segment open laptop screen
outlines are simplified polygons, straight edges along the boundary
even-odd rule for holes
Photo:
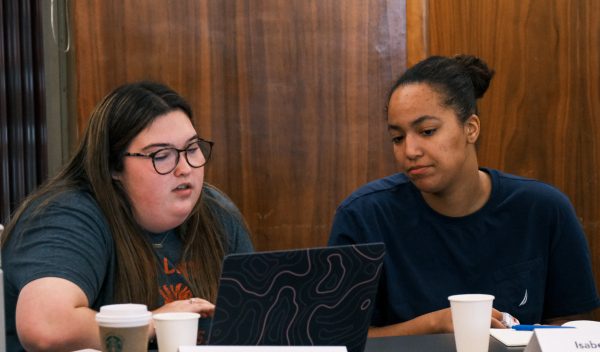
[[[381,243],[366,244],[229,255],[225,256],[214,316],[208,341],[211,345],[345,345],[349,352],[361,352],[364,348],[386,247]]]

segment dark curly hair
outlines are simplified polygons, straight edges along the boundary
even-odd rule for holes
[[[476,100],[482,97],[488,88],[494,73],[482,59],[471,55],[457,55],[452,57],[432,56],[414,65],[403,74],[393,86],[389,95],[388,100],[398,87],[413,83],[425,83],[429,85],[444,97],[443,101],[446,107],[450,107],[455,111],[460,120],[464,122],[473,114],[478,114]]]

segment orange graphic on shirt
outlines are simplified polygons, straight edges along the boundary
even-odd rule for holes
[[[184,300],[189,299],[193,297],[192,293],[189,287],[185,286],[181,283],[174,285],[163,285],[160,289],[160,293],[164,300],[165,304],[178,300]]]
[[[178,283],[174,285],[170,284],[171,285],[166,284],[162,286],[159,290],[160,294],[164,300],[164,304],[179,300],[184,300],[192,298],[193,294],[188,286],[182,283]],[[166,275],[170,275],[177,274],[187,278],[186,271],[186,263],[181,263],[175,267],[171,266],[168,259],[165,256],[163,259],[163,269]]]
[[[179,263],[176,267],[172,267],[169,262],[169,261],[166,257],[164,258],[163,259],[163,270],[167,275],[171,275],[176,273],[183,276],[187,279],[187,266],[185,262]]]

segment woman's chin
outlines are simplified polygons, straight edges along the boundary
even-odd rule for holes
[[[164,216],[159,219],[158,218],[150,219],[144,224],[139,224],[145,229],[153,233],[159,233],[167,231],[175,228],[183,224],[188,217],[191,212],[191,208],[190,211],[178,213],[173,213],[166,217]]]
[[[177,227],[184,223],[191,213],[192,209],[189,209],[189,211],[182,212],[177,214],[173,214],[173,216],[169,219],[168,224],[170,229]]]
[[[436,184],[429,179],[421,178],[417,178],[419,179],[411,179],[412,182],[415,186],[417,188],[422,192],[431,193],[435,193],[436,189],[438,188]]]

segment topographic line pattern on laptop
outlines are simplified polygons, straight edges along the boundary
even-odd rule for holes
[[[231,255],[225,260],[219,290],[215,314],[208,344],[252,345],[346,345],[350,352],[361,351],[364,347],[384,254],[384,246],[380,244],[344,246],[285,251],[256,253],[252,255]]]

